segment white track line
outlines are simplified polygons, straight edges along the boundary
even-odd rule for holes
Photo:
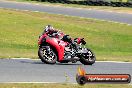
[[[79,83],[69,82],[0,82],[3,83],[7,83],[12,84],[16,83],[21,84],[33,84],[31,83],[40,84],[64,84],[62,83],[69,84],[77,84]],[[106,83],[89,83],[92,84],[108,84]],[[131,86],[132,86],[132,83],[127,84]],[[85,83],[85,85],[86,85],[86,84]]]
[[[6,83],[15,84],[13,83],[25,84],[25,83],[28,84],[34,83],[37,84],[64,84],[62,83],[69,84],[79,84],[77,83],[76,83],[72,82],[74,83],[70,82],[0,82],[2,83]]]
[[[108,62],[115,63],[132,63],[132,62],[128,62],[118,61],[95,61],[98,62],[106,62],[110,63]],[[37,59],[25,58],[11,58],[9,59],[20,60],[39,60],[41,59]],[[8,58],[7,57],[7,59],[8,59]]]
[[[21,84],[30,83],[28,84],[33,83],[38,83],[36,84],[40,83],[38,84],[46,83],[44,84],[55,83],[55,84],[60,82],[1,82],[4,83],[23,83]]]
[[[31,59],[31,58],[9,58],[9,59],[14,59],[14,60],[40,60],[40,59]],[[7,58],[8,59],[8,58]]]
[[[132,62],[128,62],[118,61],[95,61],[98,62],[106,62],[110,63],[108,62],[115,63],[132,63]]]

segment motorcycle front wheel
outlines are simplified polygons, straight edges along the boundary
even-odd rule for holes
[[[46,63],[47,64],[55,64],[57,60],[57,58],[56,54],[50,46],[42,46],[44,47],[40,47],[38,51],[38,55],[42,62]]]
[[[87,53],[83,53],[80,57],[80,62],[85,65],[91,65],[95,63],[96,59],[95,55],[90,49],[86,49],[89,51]]]

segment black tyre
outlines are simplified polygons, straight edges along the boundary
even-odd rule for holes
[[[77,76],[76,79],[77,83],[81,85],[84,85],[87,81],[87,79],[83,76]]]
[[[80,62],[85,65],[91,65],[95,63],[96,59],[96,58],[93,52],[89,49],[88,50],[87,48],[88,52],[81,55],[80,58]]]
[[[42,62],[49,64],[55,64],[57,60],[57,55],[56,54],[50,46],[42,46],[44,47],[40,47],[38,51],[38,55]]]

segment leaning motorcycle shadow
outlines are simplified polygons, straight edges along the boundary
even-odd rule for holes
[[[83,65],[80,63],[81,64],[77,63],[58,63],[52,64],[48,64],[41,62],[32,62],[32,64],[38,64],[51,65]]]
[[[20,61],[20,63],[22,63],[26,64],[24,63],[29,64],[45,64],[42,62],[37,62],[25,61]]]
[[[80,63],[56,63],[56,65],[83,65]]]
[[[58,63],[52,64],[48,64],[38,61],[31,62],[29,61],[20,61],[20,63],[22,63],[26,64],[24,63],[29,64],[36,64],[49,65],[83,65],[80,63]]]

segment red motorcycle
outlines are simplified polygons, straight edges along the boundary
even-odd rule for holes
[[[38,44],[39,46],[38,55],[42,62],[49,64],[55,64],[56,62],[57,61],[61,63],[66,63],[70,62],[75,63],[78,61],[80,61],[82,64],[87,65],[91,65],[95,63],[96,58],[93,52],[89,49],[84,46],[87,43],[84,40],[84,38],[81,38],[69,39],[69,41],[67,37],[70,37],[67,35],[65,35],[61,32],[56,32],[58,33],[54,33],[51,35],[47,35],[49,34],[45,33],[39,37]]]

